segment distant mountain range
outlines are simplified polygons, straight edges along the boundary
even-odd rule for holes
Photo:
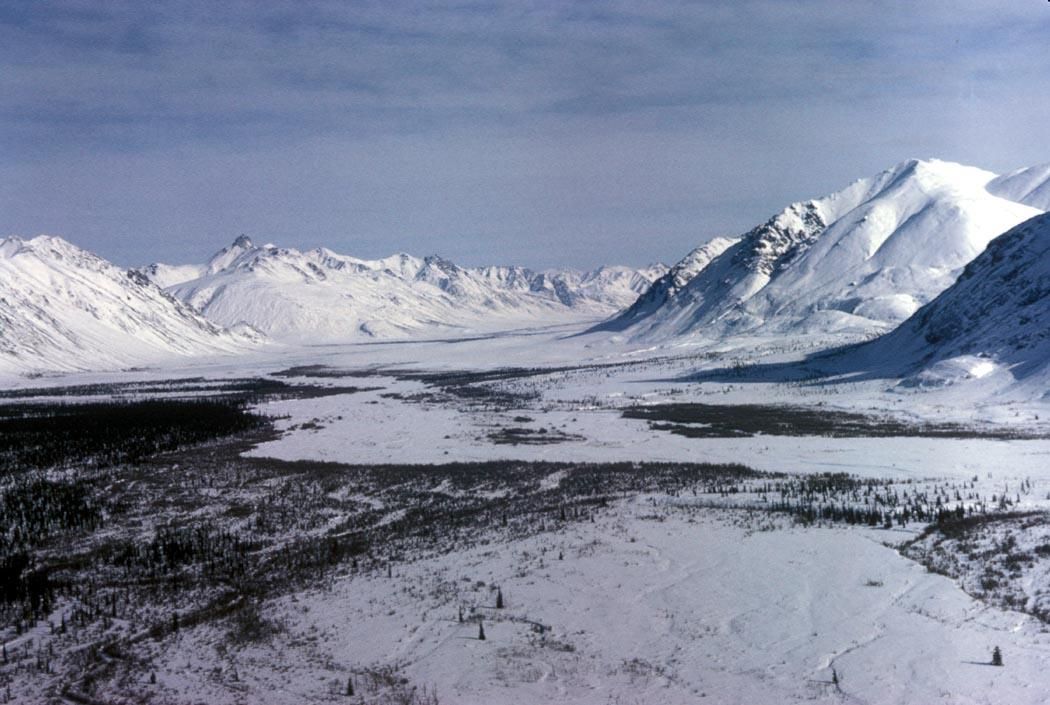
[[[323,248],[307,251],[255,244],[243,235],[203,265],[175,266],[156,264],[141,269],[142,274],[220,326],[246,324],[279,341],[314,343],[483,331],[603,318],[629,305],[668,269],[662,264],[640,269],[608,266],[585,272],[569,270],[535,271],[521,267],[501,266],[466,268],[436,256],[420,258],[405,254],[370,261],[342,255]]]
[[[403,254],[376,261],[362,260],[321,249],[304,252],[267,245],[259,247],[242,235],[203,265],[152,265],[139,269],[123,269],[58,237],[40,236],[26,241],[15,236],[0,241],[0,372],[64,371],[123,368],[143,364],[163,364],[179,357],[243,353],[268,342],[308,343],[455,335],[528,326],[587,321],[605,317],[626,306],[667,270],[662,264],[640,269],[611,266],[584,272],[562,270],[538,272],[518,267],[463,268],[439,257],[418,258]]]
[[[888,369],[922,383],[1007,369],[1014,378],[1049,381],[1050,219],[1050,165],[1026,168],[1003,176],[950,162],[910,160],[823,198],[793,204],[740,237],[716,239],[701,245],[672,267],[603,267],[587,272],[499,266],[465,268],[441,258],[399,254],[380,260],[363,260],[322,248],[306,251],[256,244],[243,235],[202,265],[152,265],[127,271],[56,237],[0,240],[0,371],[107,369],[162,362],[178,356],[242,353],[268,342],[303,344],[446,336],[603,319],[589,333],[649,345],[694,340],[722,341],[736,335],[779,337],[807,334],[831,347],[843,332],[886,336],[832,355],[838,366]]]
[[[829,196],[795,204],[735,240],[718,240],[689,254],[626,311],[594,328],[598,331],[612,331],[635,341],[650,343],[683,338],[721,339],[734,334],[831,334],[844,332],[881,333],[893,328],[951,285],[964,267],[997,235],[1044,210],[1050,197],[1050,167],[1034,167],[1001,177],[980,169],[947,162],[910,160]]]

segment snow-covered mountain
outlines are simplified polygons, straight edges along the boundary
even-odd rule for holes
[[[964,266],[983,250],[993,237],[1042,211],[1011,199],[1020,198],[1041,205],[1038,169],[999,179],[988,171],[948,162],[910,160],[829,196],[792,205],[743,236],[700,268],[691,266],[695,251],[678,266],[697,273],[685,284],[658,284],[623,314],[599,327],[606,330],[621,330],[636,340],[659,340],[687,335],[714,339],[738,333],[790,334],[888,331],[952,284]],[[991,193],[993,188],[1010,198]]]
[[[667,270],[662,264],[638,270],[625,267],[604,267],[588,272],[557,270],[537,272],[525,268],[496,266],[466,269],[437,256],[418,258],[402,253],[378,260],[362,260],[321,248],[305,251],[268,245],[257,246],[243,235],[204,265],[173,266],[154,263],[140,271],[217,324],[228,326],[246,323],[276,339],[300,342],[331,342],[365,337],[396,338],[417,335],[437,335],[455,330],[493,330],[515,326],[576,321],[608,316],[631,303]]]
[[[224,353],[244,350],[259,338],[246,332],[238,333],[223,330],[165,292],[138,272],[124,270],[55,236],[39,236],[29,240],[11,237],[0,241],[0,370],[11,372],[116,368],[169,358],[173,356]]]
[[[988,186],[988,190],[995,195],[1032,206],[1044,211],[1050,210],[1050,163],[1036,166],[1020,169],[992,180]]]
[[[918,384],[942,385],[960,378],[979,378],[1006,371],[1011,379],[1033,384],[1041,394],[1046,394],[1050,375],[1050,214],[1043,214],[1021,224],[992,241],[986,249],[966,267],[955,283],[889,334],[849,351],[846,360],[857,370],[882,370],[894,376],[910,376],[909,380]]]
[[[674,299],[682,289],[719,255],[738,242],[739,238],[716,238],[693,250],[658,279],[628,308],[611,320],[600,324],[597,328],[608,330],[622,330],[655,313],[666,304]]]

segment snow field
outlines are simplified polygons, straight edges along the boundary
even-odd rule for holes
[[[265,603],[264,615],[283,627],[271,642],[223,657],[221,634],[205,628],[181,634],[158,646],[154,659],[162,694],[181,700],[284,703],[345,701],[345,681],[353,675],[360,702],[379,702],[394,689],[374,684],[368,675],[391,665],[413,686],[434,691],[442,703],[788,703],[801,702],[928,703],[1045,703],[1043,671],[1050,655],[1050,635],[1032,618],[987,607],[966,596],[950,579],[929,572],[879,542],[884,533],[863,530],[782,528],[758,532],[738,515],[670,506],[637,498],[599,513],[595,522],[572,523],[563,531],[454,553],[368,574],[347,575],[323,586]],[[986,665],[995,644],[1004,652],[1006,668]],[[494,609],[496,585],[504,592],[505,609]],[[484,617],[486,641],[478,641],[476,616]],[[466,622],[456,619],[462,604]]]

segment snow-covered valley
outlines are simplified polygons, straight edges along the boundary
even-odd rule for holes
[[[464,268],[436,257],[362,260],[321,249],[301,251],[238,239],[204,264],[121,269],[56,237],[0,243],[0,498],[2,579],[0,697],[18,703],[649,703],[1046,703],[1050,646],[1050,417],[1046,324],[1050,317],[1044,168],[1000,176],[959,165],[911,160],[824,199],[795,204],[740,238],[713,239],[670,268],[535,271],[513,267]]]
[[[1035,613],[1047,604],[1043,542],[1050,502],[1050,444],[1045,399],[962,406],[959,387],[902,393],[885,380],[846,384],[689,381],[699,370],[724,368],[746,351],[637,350],[598,345],[564,327],[464,340],[323,346],[174,368],[17,379],[7,389],[6,409],[49,409],[58,401],[89,405],[152,399],[244,399],[263,419],[262,426],[92,471],[50,471],[48,483],[81,482],[103,507],[100,529],[53,529],[32,551],[43,564],[66,557],[50,574],[56,588],[43,615],[2,632],[9,659],[0,671],[14,701],[260,702],[579,703],[1001,702],[1044,703],[1042,673],[1050,656],[1047,626]],[[941,540],[926,567],[913,543],[958,507],[965,522],[1010,513],[1028,516],[1032,529],[1011,528],[1017,547],[993,590],[978,558],[970,572],[944,569],[962,550]],[[766,408],[781,409],[773,432],[676,432],[718,425],[647,420],[627,412],[671,405],[742,409],[741,423]],[[800,426],[799,408],[822,409],[833,429],[841,413],[863,414],[861,429],[830,434]],[[989,665],[994,646],[1005,656],[1002,669]],[[800,352],[778,350],[765,357],[798,359]],[[839,514],[850,506],[860,521]]]
[[[1050,55],[1048,2],[462,2],[178,2],[51,0],[0,5],[0,705],[1050,705]]]

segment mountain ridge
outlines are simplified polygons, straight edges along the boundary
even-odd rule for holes
[[[401,252],[379,260],[364,260],[323,248],[302,251],[268,244],[259,246],[243,235],[201,265],[152,264],[140,270],[168,292],[223,326],[245,323],[279,340],[334,342],[368,338],[402,338],[425,332],[438,334],[602,318],[628,305],[667,269],[662,264],[639,268],[606,265],[586,272],[574,270],[536,270],[514,266],[462,267],[435,254],[420,258]]]
[[[121,268],[58,237],[43,235],[28,239],[12,236],[0,241],[0,368],[10,371],[61,370],[116,368],[176,357],[241,352],[262,342],[248,331],[229,332],[207,320],[190,307],[167,294],[141,273]]]
[[[945,386],[962,379],[978,379],[1000,373],[1045,391],[1050,378],[1050,212],[1033,217],[994,239],[982,253],[966,266],[956,282],[890,333],[838,356],[857,369],[884,370],[887,375],[905,377],[906,386]]]
[[[620,332],[632,341],[651,342],[698,336],[716,340],[739,333],[790,334],[857,332],[876,334],[890,329],[946,288],[992,238],[1041,210],[991,193],[987,188],[999,177],[988,171],[949,162],[911,159],[825,197],[794,203],[736,240],[657,307],[630,318],[631,309],[596,328]],[[1022,191],[1020,175],[998,185],[1003,192]],[[1038,181],[1041,173],[1025,174],[1027,182]]]

